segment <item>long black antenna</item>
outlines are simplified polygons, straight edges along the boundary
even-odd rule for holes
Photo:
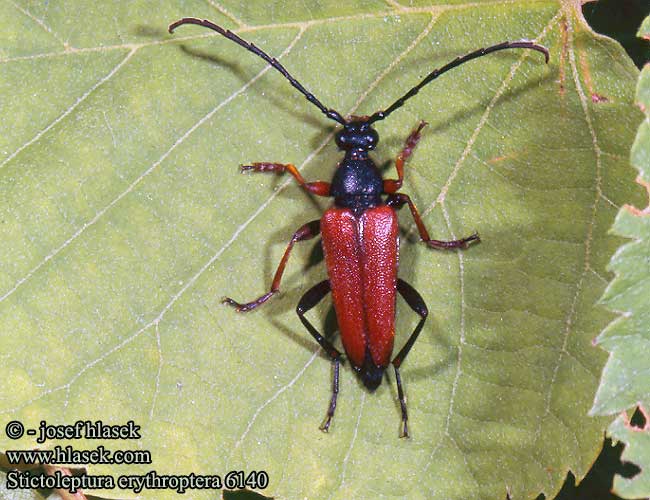
[[[306,97],[308,101],[317,106],[325,116],[343,125],[347,122],[336,110],[326,108],[313,94],[308,91],[294,78],[289,73],[276,59],[271,57],[252,43],[246,41],[241,38],[232,32],[217,25],[208,20],[203,20],[196,18],[183,18],[171,24],[168,29],[171,34],[179,26],[186,24],[194,24],[214,30],[226,38],[233,41],[244,48],[262,58],[278,71],[299,91]]]
[[[370,116],[367,121],[369,123],[382,120],[388,116],[394,111],[399,108],[409,99],[417,94],[422,88],[445,72],[470,60],[501,50],[516,48],[522,48],[535,50],[544,54],[546,63],[549,63],[549,52],[547,48],[527,40],[520,40],[512,42],[505,42],[484,48],[479,49],[468,54],[457,58],[444,66],[433,71],[424,78],[421,82],[411,89],[384,111],[379,111]]]

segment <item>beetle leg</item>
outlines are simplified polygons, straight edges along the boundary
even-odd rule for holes
[[[406,401],[402,386],[399,368],[411,349],[422,329],[428,315],[428,310],[421,295],[408,283],[398,278],[397,283],[397,290],[407,303],[412,310],[422,317],[404,346],[395,357],[392,361],[394,367],[398,392],[398,396],[401,408],[403,427],[400,437],[408,437],[408,430],[407,423],[408,419]]]
[[[421,136],[420,133],[423,127],[427,125],[427,122],[421,121],[418,127],[412,131],[408,137],[402,150],[396,160],[396,168],[398,176],[398,179],[388,179],[383,181],[383,192],[387,194],[396,193],[402,186],[404,175],[404,165],[406,161],[411,155],[413,150],[419,141]]]
[[[480,242],[480,237],[476,232],[468,237],[462,239],[449,241],[435,240],[431,239],[427,230],[415,205],[412,201],[409,196],[403,193],[395,193],[389,195],[386,200],[386,204],[396,209],[400,209],[404,204],[408,204],[410,210],[416,224],[421,240],[431,247],[436,249],[467,248],[472,241]]]
[[[329,280],[324,280],[313,287],[304,294],[297,306],[296,311],[301,321],[305,327],[318,343],[332,359],[333,367],[333,378],[332,395],[326,416],[321,425],[320,429],[327,433],[335,411],[339,389],[339,370],[341,354],[330,342],[321,335],[305,317],[304,314],[317,305],[331,290]]]
[[[226,296],[221,302],[234,307],[239,312],[246,312],[252,310],[261,305],[274,295],[279,292],[279,287],[289,256],[293,247],[296,242],[312,239],[320,233],[320,221],[316,220],[305,224],[294,233],[286,249],[277,269],[269,292],[250,302],[246,303],[239,303]]]
[[[322,181],[306,182],[297,169],[293,164],[286,164],[263,162],[257,162],[250,165],[243,165],[240,167],[242,172],[251,170],[257,172],[270,172],[280,174],[288,171],[296,180],[299,184],[302,187],[314,195],[326,197],[330,196],[330,183]]]

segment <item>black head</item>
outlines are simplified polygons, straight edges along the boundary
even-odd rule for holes
[[[379,139],[378,133],[366,119],[354,119],[344,124],[344,128],[338,131],[335,137],[336,143],[339,149],[346,151],[356,150],[365,151],[373,150],[377,146]]]

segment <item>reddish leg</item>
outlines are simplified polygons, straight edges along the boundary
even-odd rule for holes
[[[239,303],[230,298],[226,297],[222,300],[222,303],[235,307],[238,312],[247,312],[256,308],[264,303],[274,295],[279,292],[279,287],[289,256],[293,247],[296,242],[312,239],[320,233],[320,221],[316,220],[306,224],[297,230],[292,237],[286,249],[277,269],[269,292],[248,303]]]
[[[414,149],[421,137],[420,132],[428,123],[424,121],[421,121],[418,127],[411,132],[405,143],[404,147],[396,159],[396,168],[398,175],[398,179],[388,179],[383,181],[383,192],[387,194],[392,194],[397,192],[402,186],[404,175],[404,165],[406,161],[411,155]]]
[[[401,193],[390,194],[387,198],[386,204],[396,209],[400,209],[404,204],[408,204],[410,210],[419,232],[421,240],[431,247],[436,249],[467,248],[471,241],[481,242],[477,232],[468,237],[458,240],[444,241],[431,239],[418,211],[416,207],[408,195]]]
[[[251,170],[257,172],[270,172],[280,174],[288,172],[295,178],[299,185],[314,195],[326,197],[330,196],[330,183],[322,181],[306,182],[297,169],[293,164],[287,164],[259,162],[248,165],[243,165],[240,167],[242,172]]]

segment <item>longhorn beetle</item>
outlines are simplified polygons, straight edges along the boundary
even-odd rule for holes
[[[420,138],[420,134],[426,122],[422,121],[410,134],[396,160],[397,179],[384,179],[368,153],[377,147],[379,136],[372,124],[386,118],[429,83],[447,71],[468,61],[504,49],[530,49],[543,53],[548,64],[550,52],[544,47],[527,40],[501,43],[477,50],[460,57],[433,71],[385,110],[380,110],[369,116],[351,116],[346,119],[336,110],[326,107],[285,69],[283,65],[256,46],[233,33],[209,21],[196,18],[183,18],[169,25],[169,33],[184,24],[193,24],[211,29],[263,59],[283,76],[328,118],[343,126],[335,135],[336,144],[345,156],[339,163],[331,183],[322,181],[306,182],[293,164],[262,162],[241,166],[242,171],[281,173],[287,172],[293,176],[300,186],[313,195],[335,198],[333,206],[325,211],[321,219],[306,223],[294,233],[277,268],[270,291],[250,302],[242,303],[224,297],[223,302],[242,312],[251,311],[264,303],[279,291],[281,279],[294,243],[314,238],[320,233],[329,278],[315,285],[304,294],[296,308],[300,321],[333,361],[333,385],[329,408],[320,429],[328,432],[336,406],[339,387],[339,368],[342,355],[304,316],[331,291],[343,347],[348,358],[366,387],[372,392],[380,385],[385,370],[390,362],[394,368],[402,419],[401,437],[408,437],[407,410],[399,369],[421,331],[428,314],[424,300],[412,286],[397,277],[399,236],[396,210],[408,205],[422,241],[434,249],[466,248],[471,243],[480,241],[477,233],[459,240],[445,241],[431,239],[415,205],[407,194],[399,193],[404,177],[404,165]],[[404,346],[391,361],[395,332],[395,314],[396,292],[401,295],[420,320]]]

